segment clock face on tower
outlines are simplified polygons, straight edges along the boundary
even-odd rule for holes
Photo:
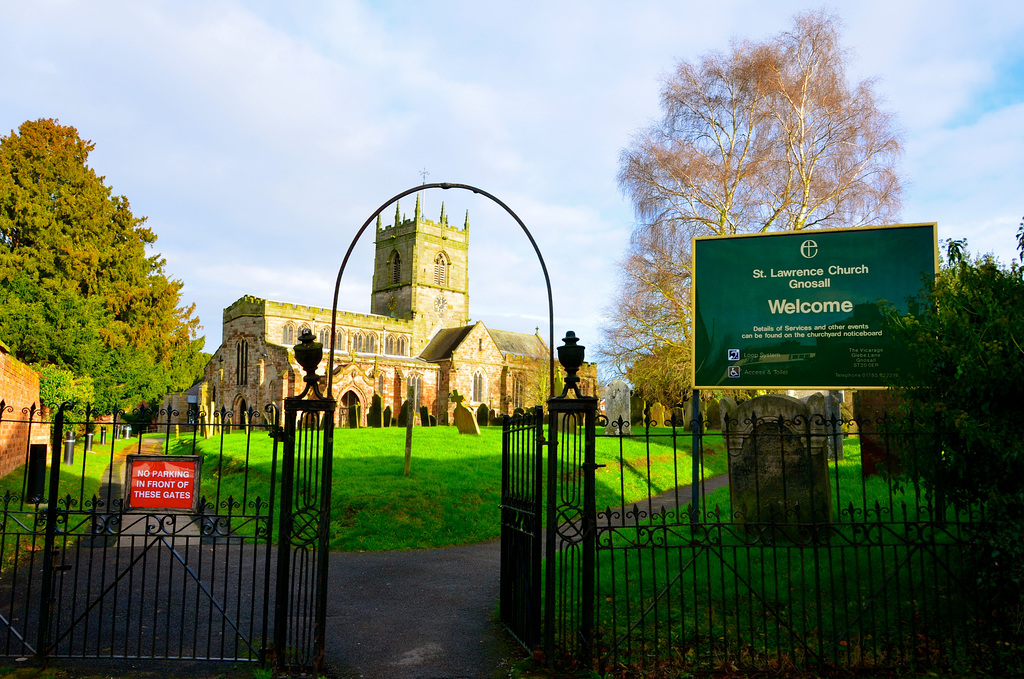
[[[447,310],[447,301],[444,296],[439,294],[434,301],[434,308],[436,312],[439,316],[444,316]]]

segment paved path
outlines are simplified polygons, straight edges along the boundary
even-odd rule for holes
[[[490,679],[500,675],[502,666],[523,656],[519,647],[509,640],[496,620],[499,580],[499,543],[494,541],[480,544],[441,549],[369,553],[332,553],[330,561],[326,656],[332,675],[342,678],[365,677],[369,679]]]

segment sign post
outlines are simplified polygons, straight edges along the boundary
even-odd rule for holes
[[[694,389],[883,388],[910,363],[905,348],[887,335],[879,303],[891,304],[897,311],[908,312],[911,299],[921,292],[926,277],[934,276],[938,265],[936,224],[928,224],[794,232],[694,239],[693,247]]]

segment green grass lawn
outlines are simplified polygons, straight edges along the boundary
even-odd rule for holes
[[[342,429],[335,432],[330,548],[335,549],[369,551],[441,547],[498,539],[500,531],[501,428],[483,427],[480,436],[461,436],[454,427],[418,427],[414,429],[411,474],[404,476],[405,429]],[[616,506],[648,498],[648,476],[655,494],[689,482],[689,438],[679,438],[679,452],[673,455],[670,437],[656,439],[648,465],[646,443],[637,439],[598,438],[597,462],[606,466],[598,470],[597,499],[599,507]],[[264,502],[269,494],[273,445],[271,439],[259,432],[250,438],[237,432],[201,441],[199,448],[203,458],[203,494],[223,512],[228,503],[240,514],[252,513],[256,502]],[[725,470],[725,456],[720,437],[706,439],[709,463],[708,474]],[[184,441],[174,452],[181,452],[191,443]]]

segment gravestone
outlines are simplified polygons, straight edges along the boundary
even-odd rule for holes
[[[737,424],[735,416],[738,406],[734,398],[728,396],[724,396],[719,400],[720,424],[720,429],[723,431],[736,428]]]
[[[901,401],[889,390],[856,390],[853,395],[853,413],[859,429],[862,476],[866,478],[873,475],[899,475],[903,469],[900,450],[896,444],[900,437],[892,435],[889,430],[895,429],[894,424],[889,418],[889,413],[894,413]]]
[[[664,406],[657,402],[651,406],[649,410],[649,418],[650,426],[663,426],[666,419]]]
[[[627,436],[631,435],[631,406],[630,391],[628,386],[622,379],[615,379],[608,384],[604,392],[607,422],[605,434],[610,435],[617,435],[621,434]]]
[[[718,399],[713,399],[707,404],[706,413],[704,418],[707,430],[717,429],[721,429],[721,411]]]
[[[632,426],[640,427],[644,427],[644,422],[646,403],[642,398],[633,398],[631,393],[630,406],[630,421]]]
[[[466,398],[456,390],[453,390],[450,395],[450,400],[455,404],[454,419],[455,424],[460,434],[480,435],[480,430],[476,418],[472,412],[462,404]]]
[[[729,457],[730,491],[733,512],[737,523],[770,525],[773,536],[803,542],[815,535],[814,524],[830,523],[833,512],[825,444],[827,440],[825,426],[811,418],[811,412],[806,403],[794,397],[783,395],[767,395],[749,400],[740,405],[735,412],[736,424],[732,424],[726,438]],[[751,529],[764,527],[755,525]]]
[[[688,413],[689,409],[689,402],[682,406],[678,406],[667,410],[666,414],[669,420],[669,426],[673,425],[678,428],[682,428],[688,432],[692,427]]]
[[[821,423],[825,432],[824,446],[829,460],[843,460],[843,445],[842,414],[839,399],[831,392],[815,392],[803,399],[816,423]]]

